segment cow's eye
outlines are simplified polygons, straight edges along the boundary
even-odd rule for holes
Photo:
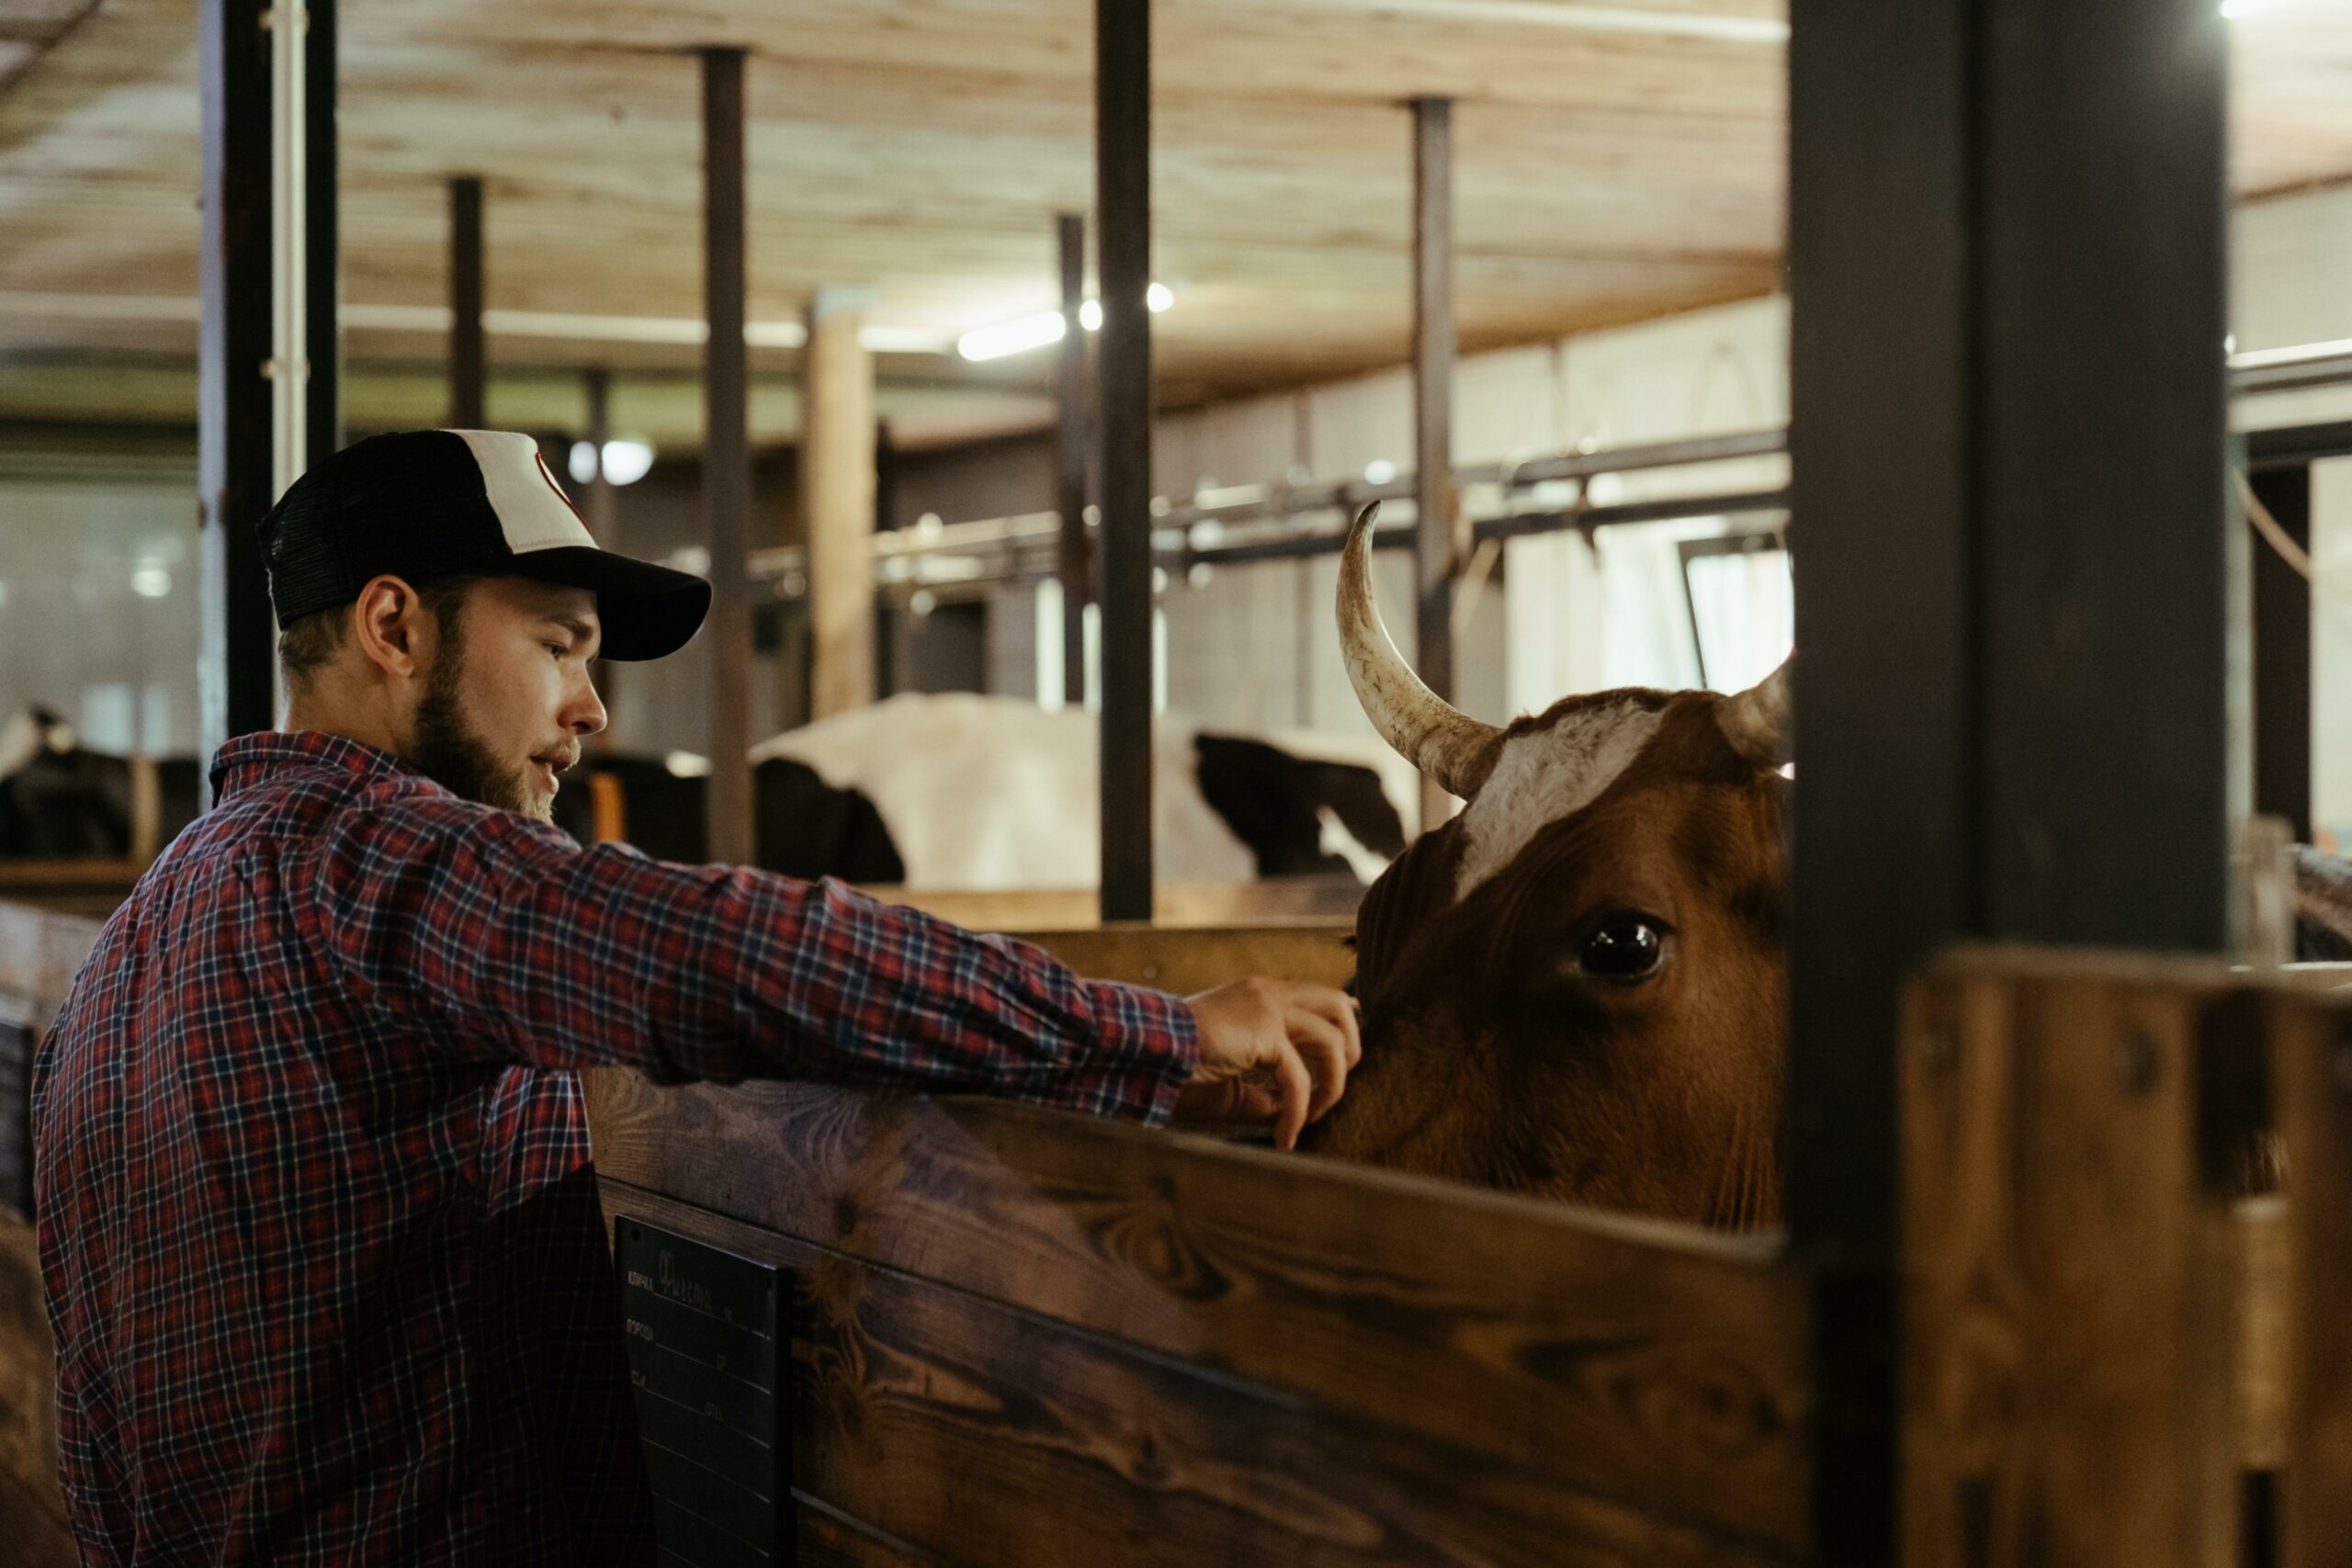
[[[1580,966],[1586,974],[1614,980],[1638,980],[1655,972],[1664,959],[1665,936],[1657,923],[1641,916],[1610,916],[1587,937],[1580,953]]]

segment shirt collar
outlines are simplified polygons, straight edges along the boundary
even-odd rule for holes
[[[260,731],[230,739],[214,754],[209,771],[215,799],[225,799],[256,784],[268,773],[292,766],[339,770],[364,776],[387,777],[415,774],[413,767],[388,751],[348,738],[320,731]]]

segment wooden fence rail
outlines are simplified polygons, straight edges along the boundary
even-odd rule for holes
[[[663,1088],[614,1070],[587,1079],[606,1210],[790,1269],[788,1420],[803,1561],[839,1565],[1370,1562],[1797,1563],[1812,1559],[1817,1362],[1811,1280],[1774,1237],[1715,1237],[1256,1149],[978,1100],[875,1098],[806,1085]],[[1904,1563],[2323,1564],[2352,1533],[2352,1021],[2343,973],[2260,976],[2210,962],[2027,950],[1957,953],[1912,987],[1900,1042],[1905,1165],[1901,1509]],[[66,1562],[45,1395],[51,1370],[29,1226],[0,1215],[0,1508],[32,1524],[0,1533],[0,1564]],[[1111,928],[1033,934],[1085,972],[1191,989],[1248,971],[1344,976],[1339,928],[1281,922],[1233,931]],[[96,929],[90,919],[0,904],[0,996],[44,1023]]]

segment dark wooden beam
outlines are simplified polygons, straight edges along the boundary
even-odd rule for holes
[[[1792,1242],[1819,1271],[1823,1353],[1816,1511],[1824,1562],[1885,1562],[1891,1554],[1894,1262],[1899,1192],[1893,1074],[1898,987],[1934,948],[1960,935],[2214,952],[2226,937],[2232,817],[2242,803],[2241,698],[2228,682],[2242,544],[2224,511],[2222,21],[2210,0],[1792,0],[1790,63],[1793,462],[1801,477],[1804,569],[1797,574],[1795,871],[1785,1204]]]
[[[482,319],[484,295],[483,186],[479,176],[456,176],[448,182],[450,225],[449,294],[452,316],[448,358],[450,425],[454,428],[473,429],[485,427],[486,354]]]
[[[1088,489],[1088,443],[1091,398],[1086,336],[1081,321],[1085,263],[1085,221],[1082,215],[1066,212],[1057,218],[1057,246],[1064,334],[1057,354],[1056,503],[1058,514],[1057,574],[1062,591],[1063,701],[1073,707],[1083,704],[1085,689],[1084,608],[1093,596],[1091,556],[1084,523]]]
[[[744,50],[711,47],[701,51],[705,188],[705,269],[707,339],[705,353],[706,431],[703,469],[703,508],[713,588],[712,609],[703,637],[711,660],[710,777],[707,855],[714,863],[748,863],[753,859],[752,784],[748,757],[750,631],[746,577],[751,485],[748,426],[748,358],[745,340],[746,263]]]
[[[2255,809],[2287,819],[2297,841],[2309,842],[2312,835],[2312,642],[2311,583],[2267,542],[2257,539],[2252,551],[2254,786]],[[2258,469],[2250,479],[2253,491],[2291,541],[2308,555],[2311,540],[2312,482],[2308,466]]]
[[[231,737],[271,728],[275,715],[275,630],[256,525],[273,502],[273,405],[266,367],[272,352],[272,85],[270,36],[264,27],[265,0],[201,0],[198,10],[200,124],[200,313],[198,368],[198,464],[201,578],[199,671],[200,747],[207,757]]]
[[[1096,0],[1098,265],[1102,317],[1099,349],[1101,615],[1102,919],[1149,920],[1153,907],[1152,808],[1153,585],[1150,545],[1152,479],[1152,356],[1147,294],[1150,278],[1150,0]]]
[[[1452,700],[1455,685],[1452,622],[1454,584],[1469,553],[1454,480],[1452,445],[1452,400],[1456,343],[1453,292],[1453,220],[1450,99],[1422,96],[1412,101],[1413,226],[1412,276],[1417,527],[1416,545],[1416,666],[1422,679],[1439,695]],[[1449,811],[1444,790],[1431,780],[1422,780],[1422,827],[1425,831],[1442,822]]]

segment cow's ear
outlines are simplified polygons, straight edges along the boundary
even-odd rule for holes
[[[1459,818],[1411,840],[1365,895],[1359,907],[1355,936],[1357,957],[1355,993],[1365,1000],[1376,998],[1385,980],[1401,963],[1413,937],[1451,907],[1460,853],[1460,825]]]

